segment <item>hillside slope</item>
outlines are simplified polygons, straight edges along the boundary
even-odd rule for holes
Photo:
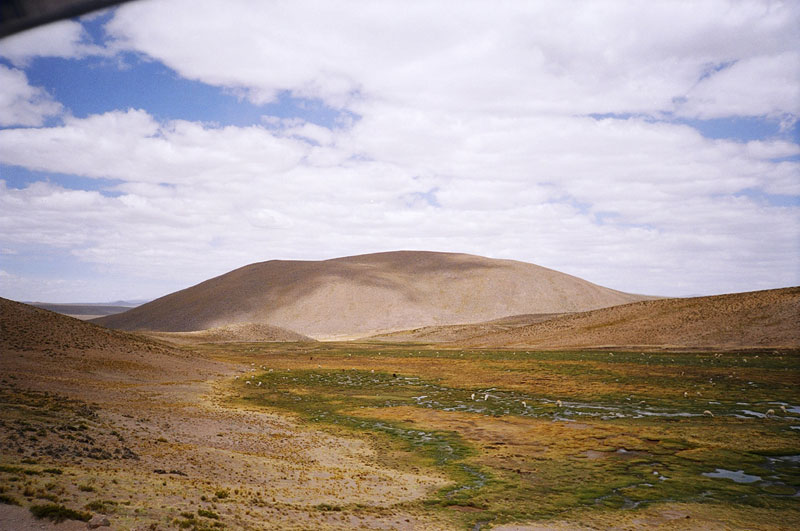
[[[371,336],[367,339],[390,343],[452,343],[497,332],[505,332],[516,328],[550,320],[567,314],[522,314],[479,323],[452,325],[439,325],[382,333]]]
[[[316,338],[367,334],[371,332],[406,329],[420,326],[477,322],[515,314],[576,312],[628,303],[646,298],[605,288],[572,276],[531,264],[462,254],[409,251],[397,251],[319,261],[269,261],[249,265],[122,313],[94,320],[99,324],[123,330],[192,331],[242,323],[259,323],[282,327]]]
[[[7,374],[14,372],[31,375],[37,381],[57,380],[83,387],[78,381],[98,380],[111,381],[156,381],[179,374],[196,376],[217,367],[217,364],[182,351],[160,341],[121,331],[111,330],[67,316],[0,297],[0,373]]]
[[[245,324],[228,325],[210,329],[188,332],[147,332],[148,336],[166,340],[173,343],[184,344],[210,343],[247,342],[314,342],[314,339],[283,328],[262,324],[245,323]]]
[[[641,346],[705,348],[800,347],[800,287],[694,298],[651,300],[576,314],[562,316],[541,322],[504,330],[492,329],[487,333],[483,324],[468,330],[460,330],[458,338],[451,336],[448,340],[463,346],[482,347],[505,347],[560,348],[610,346]]]

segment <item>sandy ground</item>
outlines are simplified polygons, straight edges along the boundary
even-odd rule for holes
[[[0,418],[0,464],[25,468],[24,459],[36,470],[56,465],[63,473],[48,479],[44,473],[16,479],[4,492],[25,505],[48,502],[42,496],[52,496],[67,507],[82,510],[89,502],[107,500],[112,504],[108,516],[114,529],[165,529],[203,509],[216,513],[228,529],[357,528],[438,528],[441,524],[403,510],[401,504],[422,498],[431,490],[446,484],[443,478],[382,468],[374,458],[374,450],[363,440],[337,436],[311,428],[290,417],[226,405],[225,382],[248,370],[249,366],[194,357],[165,345],[138,339],[61,316],[28,311],[4,302],[0,324],[0,388],[7,403]],[[26,509],[0,503],[0,529],[86,529],[86,524],[73,521],[56,525],[32,519]],[[35,327],[45,325],[51,331],[44,340]],[[64,431],[77,425],[84,431]],[[15,328],[26,332],[8,333]]]
[[[375,463],[373,451],[364,441],[336,436],[308,428],[287,417],[223,406],[222,396],[211,382],[163,381],[157,384],[104,386],[71,379],[40,378],[35,382],[27,379],[25,387],[86,399],[99,407],[95,424],[111,428],[125,438],[125,447],[137,455],[136,460],[55,459],[47,462],[68,468],[78,482],[101,483],[100,490],[115,500],[126,500],[135,510],[109,516],[117,529],[167,522],[171,516],[184,511],[195,513],[198,507],[210,507],[223,516],[228,528],[240,529],[308,527],[343,527],[339,515],[318,512],[317,505],[346,506],[357,504],[373,509],[386,509],[374,514],[348,514],[349,522],[370,528],[406,528],[419,519],[391,508],[424,497],[428,491],[444,484],[444,479],[383,469]],[[26,515],[20,520],[19,508],[0,504],[2,518],[14,518],[14,523],[1,529],[24,529],[32,520]],[[76,492],[67,497],[69,507],[80,507],[98,496]],[[219,490],[231,493],[224,501],[203,504],[203,497],[211,498]],[[57,525],[58,529],[73,529],[74,523]],[[35,521],[30,529],[40,529],[43,523]],[[233,368],[223,378],[238,370]]]

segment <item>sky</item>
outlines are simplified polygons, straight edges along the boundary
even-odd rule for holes
[[[22,301],[93,302],[152,299],[251,263],[275,259],[315,260],[402,249],[460,252],[535,263],[622,291],[667,296],[707,295],[800,285],[800,2],[759,0],[645,1],[276,1],[142,0],[23,32],[0,40],[0,296]]]

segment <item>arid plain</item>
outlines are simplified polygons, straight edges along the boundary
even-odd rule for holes
[[[800,287],[684,300],[621,293],[530,264],[443,253],[399,252],[315,262],[268,262],[254,264],[123,313],[102,317],[93,324],[9,300],[0,300],[0,486],[0,528],[220,529],[796,529],[800,524],[800,363]]]

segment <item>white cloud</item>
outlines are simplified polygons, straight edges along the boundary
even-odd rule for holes
[[[466,2],[462,1],[349,3],[316,1],[288,3],[227,2],[224,11],[214,2],[178,0],[134,3],[120,7],[108,28],[120,47],[134,49],[164,62],[183,76],[217,85],[242,89],[257,102],[268,101],[283,89],[300,96],[321,98],[332,105],[356,107],[360,99],[377,100],[412,108],[487,113],[655,113],[673,110],[673,99],[688,95],[702,105],[706,96],[698,82],[711,66],[738,60],[742,65],[731,72],[726,87],[748,72],[774,72],[778,64],[789,60],[800,44],[800,11],[793,3],[713,0],[700,3],[654,2],[639,3],[621,2]],[[737,87],[736,104],[718,102],[715,113],[730,111],[760,114],[764,104],[756,96],[787,93],[783,87],[768,86],[758,90]],[[797,113],[797,103],[781,96],[769,105],[783,112]]]
[[[0,140],[4,147],[0,155],[0,162],[43,171],[58,172],[97,178],[121,179],[127,181],[159,183],[196,182],[223,177],[227,179],[252,178],[290,168],[299,161],[307,150],[306,143],[277,136],[262,127],[240,128],[233,127],[215,128],[198,123],[179,121],[160,124],[143,110],[111,111],[85,118],[66,117],[63,126],[34,129],[9,129],[0,131]]]
[[[25,66],[34,58],[39,56],[67,58],[80,58],[90,55],[107,55],[107,51],[102,47],[90,43],[87,33],[79,22],[70,20],[65,20],[32,29],[4,38],[0,43],[0,56],[5,57],[17,66]]]
[[[59,115],[62,111],[62,105],[54,100],[45,90],[30,85],[24,72],[18,69],[10,68],[0,64],[0,85],[3,89],[0,93],[0,127],[19,126],[41,126],[47,117]]]
[[[251,262],[272,258],[325,258],[371,251],[412,248],[458,251],[532,261],[624,290],[669,294],[734,291],[745,276],[753,288],[800,282],[799,272],[789,266],[798,255],[799,208],[775,207],[740,192],[762,189],[789,177],[771,157],[793,151],[786,143],[742,143],[706,140],[689,127],[642,121],[559,117],[499,120],[483,126],[436,117],[437,136],[420,134],[434,125],[423,120],[403,129],[366,118],[350,130],[327,131],[324,146],[262,127],[209,127],[187,122],[159,123],[142,110],[68,119],[62,127],[0,131],[1,158],[49,172],[66,167],[74,174],[122,179],[116,198],[39,182],[21,190],[5,188],[0,195],[4,244],[34,243],[67,249],[78,259],[132,274],[157,271],[159,289],[169,280],[176,289]],[[336,153],[326,165],[313,155],[318,150]],[[291,131],[304,130],[305,124],[293,123]],[[664,268],[652,273],[653,263]]]
[[[800,53],[795,51],[773,56],[750,57],[739,61],[730,66],[710,75],[688,91],[685,102],[678,107],[678,111],[681,115],[706,119],[733,116],[770,116],[779,118],[786,114],[797,116],[800,109]]]
[[[2,242],[8,249],[26,242],[65,250],[78,259],[133,278],[153,296],[191,284],[250,262],[274,258],[325,258],[374,251],[410,248],[466,252],[535,262],[623,290],[663,294],[709,293],[800,284],[800,210],[770,203],[769,194],[800,194],[797,162],[798,144],[768,138],[748,143],[708,139],[689,126],[658,121],[677,111],[693,118],[772,115],[790,121],[798,114],[791,62],[798,47],[798,8],[791,3],[710,1],[701,3],[385,2],[341,4],[318,2],[212,4],[187,0],[131,3],[119,8],[107,29],[118,39],[111,48],[135,50],[163,62],[182,76],[234,90],[260,103],[287,89],[298,97],[319,98],[359,117],[334,129],[296,119],[264,118],[264,126],[222,127],[187,121],[158,122],[146,109],[123,109],[82,118],[67,117],[59,127],[0,130],[0,162],[42,171],[120,180],[113,197],[39,182],[24,189],[0,188]],[[594,119],[588,114],[633,113],[630,119]],[[46,53],[32,44],[17,57]],[[764,84],[744,83],[751,76],[762,76]]]

